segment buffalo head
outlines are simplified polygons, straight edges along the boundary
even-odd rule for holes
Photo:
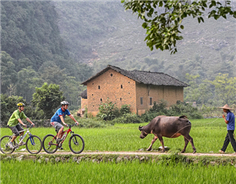
[[[141,132],[140,138],[142,139],[146,137],[148,134],[149,133],[146,133],[143,129],[143,127],[139,126],[139,129]]]

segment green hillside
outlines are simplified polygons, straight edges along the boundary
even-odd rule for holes
[[[234,87],[233,92],[236,88],[235,84],[236,54],[236,21],[232,18],[215,20],[211,19],[205,19],[205,23],[199,24],[197,20],[192,18],[186,19],[184,23],[185,28],[181,33],[184,39],[177,43],[178,48],[178,52],[173,55],[166,51],[150,51],[145,42],[145,31],[142,27],[142,21],[129,11],[125,11],[123,5],[118,1],[5,1],[1,2],[1,90],[2,94],[23,96],[29,103],[32,99],[32,95],[35,91],[35,87],[41,87],[44,82],[60,85],[60,89],[63,93],[68,101],[71,101],[73,108],[77,108],[80,103],[78,96],[84,89],[80,84],[92,75],[106,67],[109,64],[117,66],[125,69],[135,69],[167,73],[192,85],[186,89],[185,99],[189,101],[197,101],[197,103],[207,103],[211,100],[221,103],[217,86],[220,79],[219,73],[229,75],[223,80],[230,80],[222,89],[226,86]],[[207,96],[202,101],[199,96],[203,89],[207,90]],[[234,95],[231,99],[236,99]],[[231,100],[232,104],[236,102]],[[187,73],[191,74],[186,77]]]
[[[143,23],[136,16],[129,11],[125,12],[121,3],[117,2],[66,2],[61,2],[55,4],[59,17],[59,27],[62,33],[62,37],[66,40],[67,47],[76,50],[73,54],[77,53],[80,62],[88,63],[95,68],[95,72],[103,68],[108,64],[112,64],[127,69],[137,69],[155,71],[163,71],[177,77],[184,79],[185,74],[181,74],[178,72],[181,67],[184,73],[188,72],[194,74],[198,73],[205,77],[213,77],[220,72],[225,72],[221,67],[228,64],[233,71],[228,71],[230,76],[234,76],[235,64],[236,58],[234,57],[236,53],[235,36],[236,21],[232,18],[215,20],[211,19],[205,21],[205,23],[198,24],[197,20],[189,17],[184,23],[185,28],[182,33],[184,39],[178,43],[178,53],[174,55],[170,55],[170,53],[165,51],[150,51],[144,42],[145,32],[141,25]],[[81,46],[86,50],[85,54],[80,54]],[[195,62],[197,66],[188,66]],[[71,29],[64,29],[69,26]],[[81,38],[81,33],[85,33]],[[77,42],[77,46],[73,44]]]

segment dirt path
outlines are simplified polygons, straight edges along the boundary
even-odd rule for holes
[[[78,155],[169,155],[172,153],[168,153],[152,152],[131,152],[123,151],[119,152],[113,151],[85,151]],[[199,157],[203,156],[207,156],[230,157],[236,157],[236,154],[229,154],[205,153],[194,153],[196,154],[190,153],[179,153],[179,155],[190,156]],[[54,155],[76,155],[71,152],[63,151],[58,151],[53,154]],[[20,152],[15,152],[12,154],[30,154],[27,152],[22,152],[18,151]],[[42,151],[37,155],[40,155],[47,154],[46,152]]]

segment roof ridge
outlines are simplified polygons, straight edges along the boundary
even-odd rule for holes
[[[126,70],[116,66],[111,65],[107,65],[107,67],[102,70],[85,81],[82,84],[86,85],[87,82],[100,75],[107,71],[109,69],[111,69],[139,83],[157,85],[163,85],[172,86],[170,85],[177,86],[181,86],[186,87],[189,85],[168,74],[161,72],[156,72],[137,70]],[[152,75],[147,75],[148,73]],[[144,74],[141,74],[142,73]],[[157,75],[158,74],[160,75]]]
[[[167,73],[159,72],[154,72],[150,71],[138,70],[134,69],[136,70],[131,70],[134,71],[143,72],[152,73],[165,74]]]

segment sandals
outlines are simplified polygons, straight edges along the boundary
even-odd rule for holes
[[[225,152],[221,150],[218,151],[223,154],[225,153]]]

